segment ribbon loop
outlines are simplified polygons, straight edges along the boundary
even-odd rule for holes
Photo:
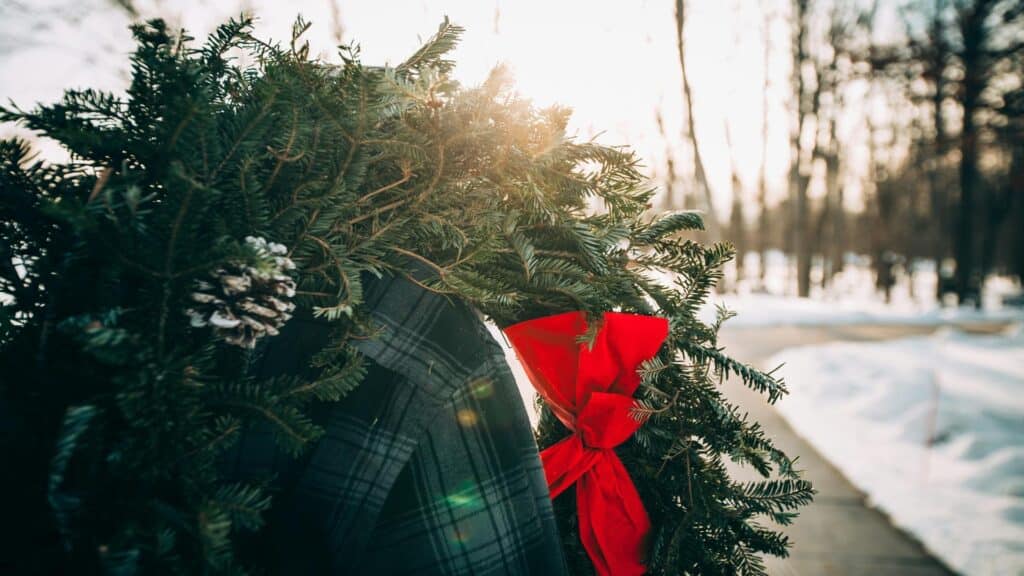
[[[607,311],[591,347],[576,342],[576,337],[586,332],[586,316],[581,312],[570,312],[519,323],[509,327],[505,331],[531,382],[556,416],[574,433],[543,451],[541,455],[552,498],[556,497],[575,483],[580,536],[599,576],[639,575],[645,572],[643,562],[650,522],[635,486],[613,448],[627,440],[643,422],[630,413],[634,402],[632,395],[641,382],[637,370],[641,362],[655,356],[668,334],[668,321],[663,318]]]

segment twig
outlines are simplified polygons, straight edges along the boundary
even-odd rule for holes
[[[392,209],[399,207],[407,202],[407,198],[402,198],[363,214],[352,219],[348,220],[348,224],[355,224],[362,221]]]
[[[412,173],[410,169],[406,167],[403,167],[403,176],[401,179],[379,188],[365,195],[357,200],[357,204],[368,202],[372,198],[377,195],[383,193],[407,182],[411,179]]]
[[[293,157],[289,157],[293,145],[297,134],[298,110],[293,108],[293,121],[288,140],[283,151],[276,151],[267,145],[267,150],[275,157],[277,161],[263,188],[263,194],[270,190],[277,178],[284,164],[296,161],[302,158],[305,153],[304,151]]]
[[[411,257],[433,268],[443,278],[447,272],[447,270],[429,259],[411,251],[398,247],[391,247],[392,251]]]

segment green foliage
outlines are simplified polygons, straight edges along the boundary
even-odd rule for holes
[[[227,483],[218,472],[217,457],[253,422],[270,426],[285,449],[299,455],[323,432],[307,415],[312,402],[337,401],[361,382],[367,368],[349,341],[375,334],[363,308],[361,273],[397,272],[433,291],[465,300],[502,325],[568,310],[618,310],[666,316],[672,325],[665,351],[645,365],[636,416],[647,422],[621,452],[655,525],[650,554],[651,574],[763,574],[760,553],[786,554],[786,538],[757,524],[761,518],[785,524],[813,492],[781,451],[720,395],[719,380],[732,373],[773,401],[786,391],[780,381],[727,357],[715,344],[718,325],[701,322],[696,314],[733,251],[726,245],[703,246],[676,234],[703,227],[693,212],[647,217],[651,190],[630,151],[566,138],[566,109],[537,110],[513,94],[500,67],[481,87],[462,88],[447,76],[454,63],[444,59],[463,31],[448,22],[409,60],[393,68],[364,66],[356,48],[341,48],[341,66],[310,59],[300,35],[309,25],[300,20],[287,48],[252,38],[248,21],[228,22],[197,48],[188,37],[173,37],[160,20],[136,27],[131,86],[125,96],[70,90],[61,102],[25,112],[0,108],[0,120],[19,122],[63,144],[73,159],[61,165],[34,161],[22,141],[0,141],[0,415],[11,421],[1,437],[20,475],[14,493],[26,546],[50,546],[24,561],[31,571],[242,573],[249,566],[235,554],[234,535],[260,528],[271,499],[263,486]],[[254,381],[247,372],[256,352],[227,345],[206,328],[193,328],[184,313],[197,280],[226,263],[253,260],[242,239],[253,235],[285,245],[296,267],[298,313],[323,316],[337,326],[330,346],[315,357],[309,373]],[[555,503],[571,564],[582,574],[592,571],[576,534],[574,502],[564,496]],[[750,465],[770,479],[742,485],[730,479],[723,458]],[[566,431],[545,411],[538,437],[543,448],[562,438]],[[433,271],[427,280],[412,269]]]

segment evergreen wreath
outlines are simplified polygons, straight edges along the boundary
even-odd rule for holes
[[[0,119],[20,123],[64,145],[73,159],[62,164],[36,161],[23,140],[0,141],[0,436],[15,481],[5,520],[17,523],[18,568],[41,571],[241,574],[258,568],[237,557],[233,536],[260,528],[271,498],[264,486],[226,483],[218,474],[217,457],[251,421],[271,422],[282,445],[297,456],[323,433],[306,414],[312,402],[335,402],[360,383],[366,370],[350,339],[374,336],[362,306],[360,273],[395,273],[473,305],[500,326],[567,310],[636,312],[667,317],[671,329],[662,354],[644,365],[637,410],[650,420],[619,450],[654,525],[648,564],[650,574],[763,574],[762,554],[787,555],[788,539],[760,522],[789,523],[814,492],[760,428],[724,399],[718,384],[732,374],[774,402],[786,392],[781,380],[729,358],[716,343],[717,328],[731,315],[723,308],[710,326],[696,315],[733,253],[728,245],[703,246],[678,234],[703,228],[700,216],[688,211],[647,217],[653,192],[630,151],[566,137],[566,108],[537,109],[513,93],[500,67],[478,88],[461,88],[448,76],[454,63],[446,58],[463,30],[446,21],[425,45],[398,67],[361,65],[357,46],[340,47],[341,65],[311,59],[301,36],[309,25],[299,19],[288,46],[260,42],[245,19],[224,24],[200,46],[158,21],[136,26],[131,85],[125,97],[89,90],[67,90],[62,101],[33,110],[0,109]],[[315,357],[317,380],[247,378],[256,338],[271,338],[295,307],[334,321],[334,342]],[[581,575],[593,571],[576,532],[572,496],[554,502],[570,566]],[[547,448],[568,432],[544,409],[537,442]],[[726,460],[752,466],[766,479],[742,484],[729,477]],[[413,266],[436,272],[427,282],[412,277]]]

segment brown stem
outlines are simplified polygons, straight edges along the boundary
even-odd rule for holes
[[[372,198],[377,195],[383,193],[407,182],[411,179],[412,175],[411,171],[405,170],[402,178],[398,180],[377,189],[365,195],[358,200],[357,204],[368,202]]]
[[[411,257],[427,265],[435,270],[443,278],[447,272],[446,269],[426,258],[414,252],[398,247],[392,247],[392,251]]]
[[[293,108],[293,121],[288,140],[284,149],[279,152],[275,151],[268,146],[267,149],[277,160],[275,165],[263,188],[263,194],[270,190],[279,174],[284,164],[290,162],[294,162],[303,156],[303,152],[294,157],[289,157],[290,152],[295,140],[297,132],[298,111]]]
[[[375,216],[387,211],[398,207],[406,203],[408,199],[402,198],[404,199],[399,199],[349,220],[348,221],[349,224],[354,224]]]

